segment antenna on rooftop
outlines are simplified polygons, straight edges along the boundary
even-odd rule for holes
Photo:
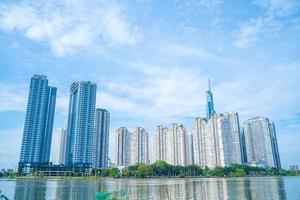
[[[208,81],[208,90],[211,91],[211,83],[209,78]]]

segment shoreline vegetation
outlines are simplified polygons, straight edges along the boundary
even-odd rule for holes
[[[281,169],[272,168],[266,169],[267,168],[249,166],[247,165],[231,164],[227,167],[217,167],[210,169],[207,167],[201,167],[195,164],[186,166],[175,166],[167,163],[163,161],[158,161],[152,164],[137,164],[126,167],[120,170],[120,169],[115,167],[107,169],[93,169],[90,174],[83,173],[79,171],[74,170],[70,175],[62,176],[51,176],[53,177],[46,176],[42,173],[38,172],[34,172],[33,176],[23,176],[16,172],[8,172],[3,174],[1,178],[18,178],[22,179],[31,178],[54,178],[58,179],[71,178],[97,179],[102,178],[151,178],[198,178],[221,177],[250,177],[273,176],[300,176],[300,171],[296,171]]]

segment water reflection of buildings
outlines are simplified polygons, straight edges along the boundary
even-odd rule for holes
[[[195,179],[173,179],[167,181],[159,180],[151,181],[151,184],[134,185],[130,185],[130,194],[129,199],[155,199],[159,200],[194,199],[208,200],[213,199],[219,200],[228,199],[238,200],[243,199],[258,199],[269,200],[278,199],[282,200],[287,199],[283,179],[275,177],[260,177],[256,178],[223,178]]]
[[[164,200],[195,199],[205,200],[214,199],[218,200],[227,199],[233,200],[248,199],[261,199],[265,200],[278,199],[283,200],[287,199],[285,189],[283,178],[277,177],[255,177],[250,178],[213,178],[191,179],[152,179],[148,180],[126,179],[104,179],[98,181],[88,180],[54,180],[50,181],[34,180],[18,180],[16,183],[14,198],[15,200],[26,199],[40,199],[38,200],[53,199],[67,200],[72,199],[94,199],[95,192],[110,192],[116,197],[123,199],[147,199]]]
[[[15,200],[32,199],[44,200],[46,196],[46,186],[47,186],[45,181],[33,180],[19,180],[17,181],[16,181],[14,198]]]
[[[89,180],[58,180],[60,181],[56,181],[55,192],[55,199],[59,200],[80,199],[78,200],[90,199],[94,199],[94,197],[96,186],[95,181]]]
[[[244,185],[246,189],[245,196],[246,199],[260,199],[269,200],[278,199],[283,200],[287,199],[285,189],[283,178],[279,177],[259,178],[260,177],[256,178],[247,179],[244,181]]]
[[[186,181],[184,180],[186,179],[171,179],[169,180],[165,180],[167,181],[162,180],[163,183],[160,182],[160,180],[155,180],[156,184],[154,184],[152,185],[153,189],[151,191],[151,197],[154,197],[149,199],[153,199],[163,200],[172,199],[189,199],[191,198],[187,198],[187,192],[189,192],[188,188],[186,187],[188,186]]]

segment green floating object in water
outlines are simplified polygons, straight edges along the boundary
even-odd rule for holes
[[[115,192],[112,193],[104,192],[95,192],[95,200],[122,200],[126,199],[127,196],[128,198],[129,193],[123,190]]]
[[[110,193],[102,192],[95,192],[95,200],[112,200],[112,197]]]

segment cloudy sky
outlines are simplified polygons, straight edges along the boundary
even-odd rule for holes
[[[154,0],[89,1],[71,0],[47,0],[21,1],[1,0],[0,5],[0,167],[16,167],[19,155],[30,78],[35,73],[48,75],[50,85],[58,87],[58,93],[54,129],[53,161],[57,161],[57,153],[59,141],[59,129],[66,126],[67,120],[69,87],[74,80],[90,80],[96,82],[98,87],[97,100],[97,107],[108,109],[111,113],[110,157],[114,158],[114,130],[122,125],[131,129],[137,126],[143,126],[152,134],[156,125],[161,124],[168,126],[173,122],[182,122],[190,132],[195,117],[205,115],[205,91],[207,87],[207,78],[211,79],[216,112],[236,111],[240,114],[241,123],[249,118],[257,116],[266,116],[275,122],[283,167],[287,167],[291,164],[300,164],[300,51],[300,2],[296,0],[256,0],[252,1],[214,0],[168,0],[164,1]]]

